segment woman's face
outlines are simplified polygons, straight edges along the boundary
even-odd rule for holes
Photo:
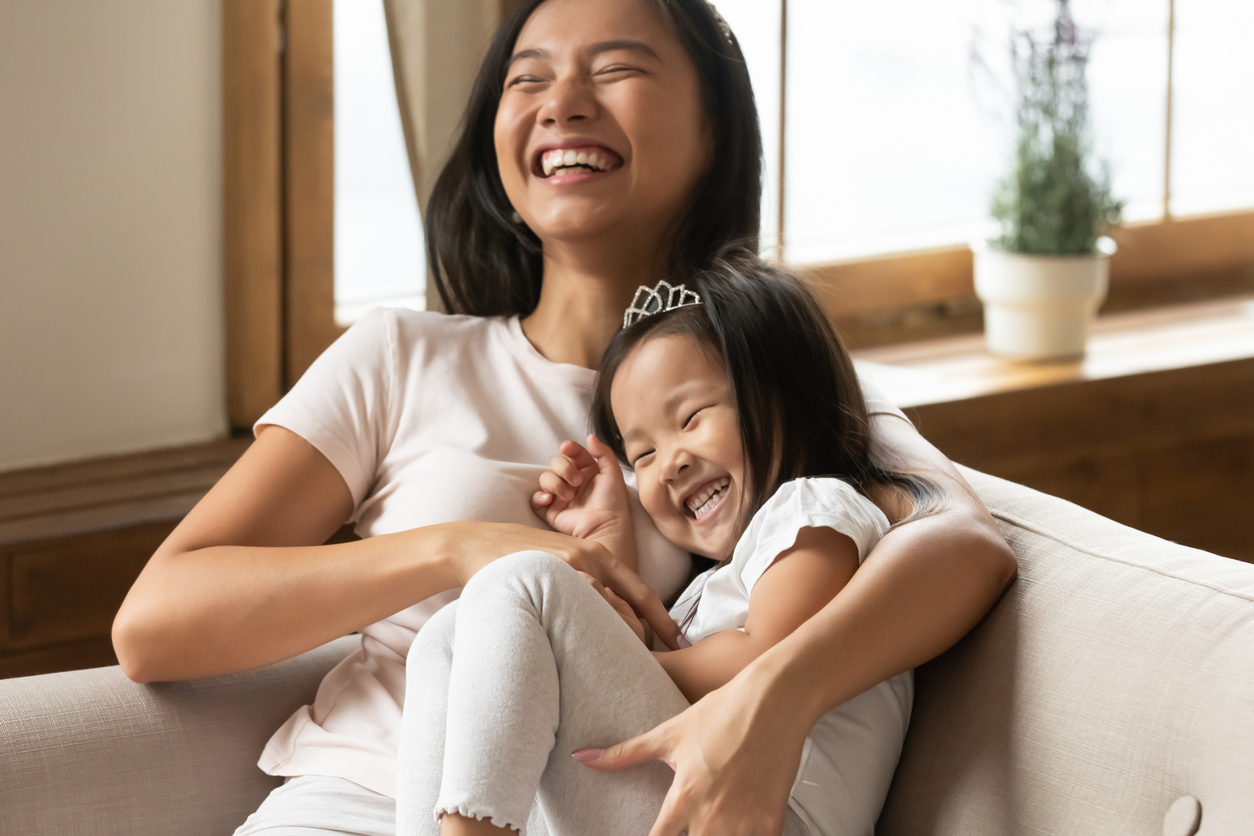
[[[708,159],[709,146],[695,66],[658,8],[647,0],[547,0],[531,15],[517,39],[495,122],[495,145],[500,173],[508,198],[528,226],[544,241],[578,241],[610,233],[620,240],[654,248],[683,211]]]
[[[743,454],[734,400],[724,369],[695,338],[677,334],[646,339],[629,354],[615,373],[610,392],[611,408],[624,441],[626,458],[635,470],[641,503],[665,538],[689,551],[718,560],[729,556],[740,533],[736,528],[745,504]]]

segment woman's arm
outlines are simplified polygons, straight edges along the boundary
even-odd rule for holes
[[[288,658],[386,618],[430,596],[462,585],[483,565],[503,555],[529,549],[543,549],[596,576],[634,604],[645,599],[646,587],[633,576],[618,578],[613,560],[601,545],[521,525],[462,522],[431,526],[350,543],[321,545],[352,513],[352,498],[336,468],[308,442],[282,427],[270,426],[174,530],[149,561],[122,604],[113,624],[113,643],[123,670],[130,679],[143,682],[207,677],[245,670]]]
[[[895,528],[878,543],[846,587],[813,618],[746,667],[739,675],[680,715],[644,735],[610,748],[587,766],[615,772],[654,759],[666,761],[677,773],[651,836],[778,836],[782,829],[783,813],[806,735],[825,712],[885,680],[936,657],[969,631],[992,607],[1016,575],[1016,562],[987,510],[950,462],[899,417],[875,416],[876,441],[891,452],[894,466],[906,467],[934,481],[943,490],[946,503],[942,511]]]
[[[720,631],[685,649],[653,653],[657,660],[690,702],[695,702],[728,682],[749,664],[794,631],[831,601],[849,581],[858,567],[858,549],[849,537],[829,528],[805,528],[800,531],[793,546],[780,554],[755,583],[751,591],[748,612],[743,630],[731,629]]]

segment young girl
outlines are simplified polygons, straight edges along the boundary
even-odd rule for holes
[[[671,610],[686,639],[678,651],[648,652],[645,625],[624,601],[554,558],[534,552],[504,558],[473,577],[459,601],[425,627],[410,653],[422,655],[423,682],[411,682],[404,717],[421,745],[402,753],[402,773],[415,791],[401,806],[402,820],[425,818],[431,833],[444,813],[465,833],[544,824],[551,833],[648,833],[670,780],[667,769],[604,776],[578,767],[589,742],[625,739],[629,727],[649,728],[726,683],[755,658],[794,630],[836,596],[890,524],[927,511],[935,494],[925,481],[882,468],[870,459],[868,416],[851,362],[815,301],[798,280],[747,255],[724,260],[694,280],[697,292],[667,285],[642,289],[603,359],[596,387],[588,448],[566,441],[533,498],[537,514],[559,532],[596,541],[621,560],[633,558],[632,496],[618,461],[631,467],[641,504],[664,537],[715,565],[695,578]],[[792,783],[786,833],[826,836],[872,833],[899,755],[912,701],[912,677],[908,672],[881,684],[823,716],[807,741]]]

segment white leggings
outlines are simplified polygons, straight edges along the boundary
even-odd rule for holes
[[[395,831],[400,836],[438,836],[440,815],[452,811],[536,836],[647,836],[674,775],[666,765],[653,763],[618,774],[595,773],[570,756],[575,747],[603,747],[639,735],[684,710],[689,704],[639,639],[579,574],[557,558],[540,552],[523,552],[495,561],[472,578],[457,602],[440,611],[421,630],[410,651],[398,767]],[[807,826],[789,809],[784,836],[807,836]],[[263,829],[243,831],[250,834],[357,833],[352,830],[291,831]]]

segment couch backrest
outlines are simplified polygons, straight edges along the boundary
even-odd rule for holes
[[[1195,802],[1201,802],[1201,836],[1254,833],[1254,566],[1182,547],[1125,527],[1063,501],[984,474],[963,471],[994,514],[1019,561],[1019,577],[993,612],[952,650],[917,671],[915,708],[902,759],[876,832],[881,836],[1001,836],[1009,834],[1189,835]]]

